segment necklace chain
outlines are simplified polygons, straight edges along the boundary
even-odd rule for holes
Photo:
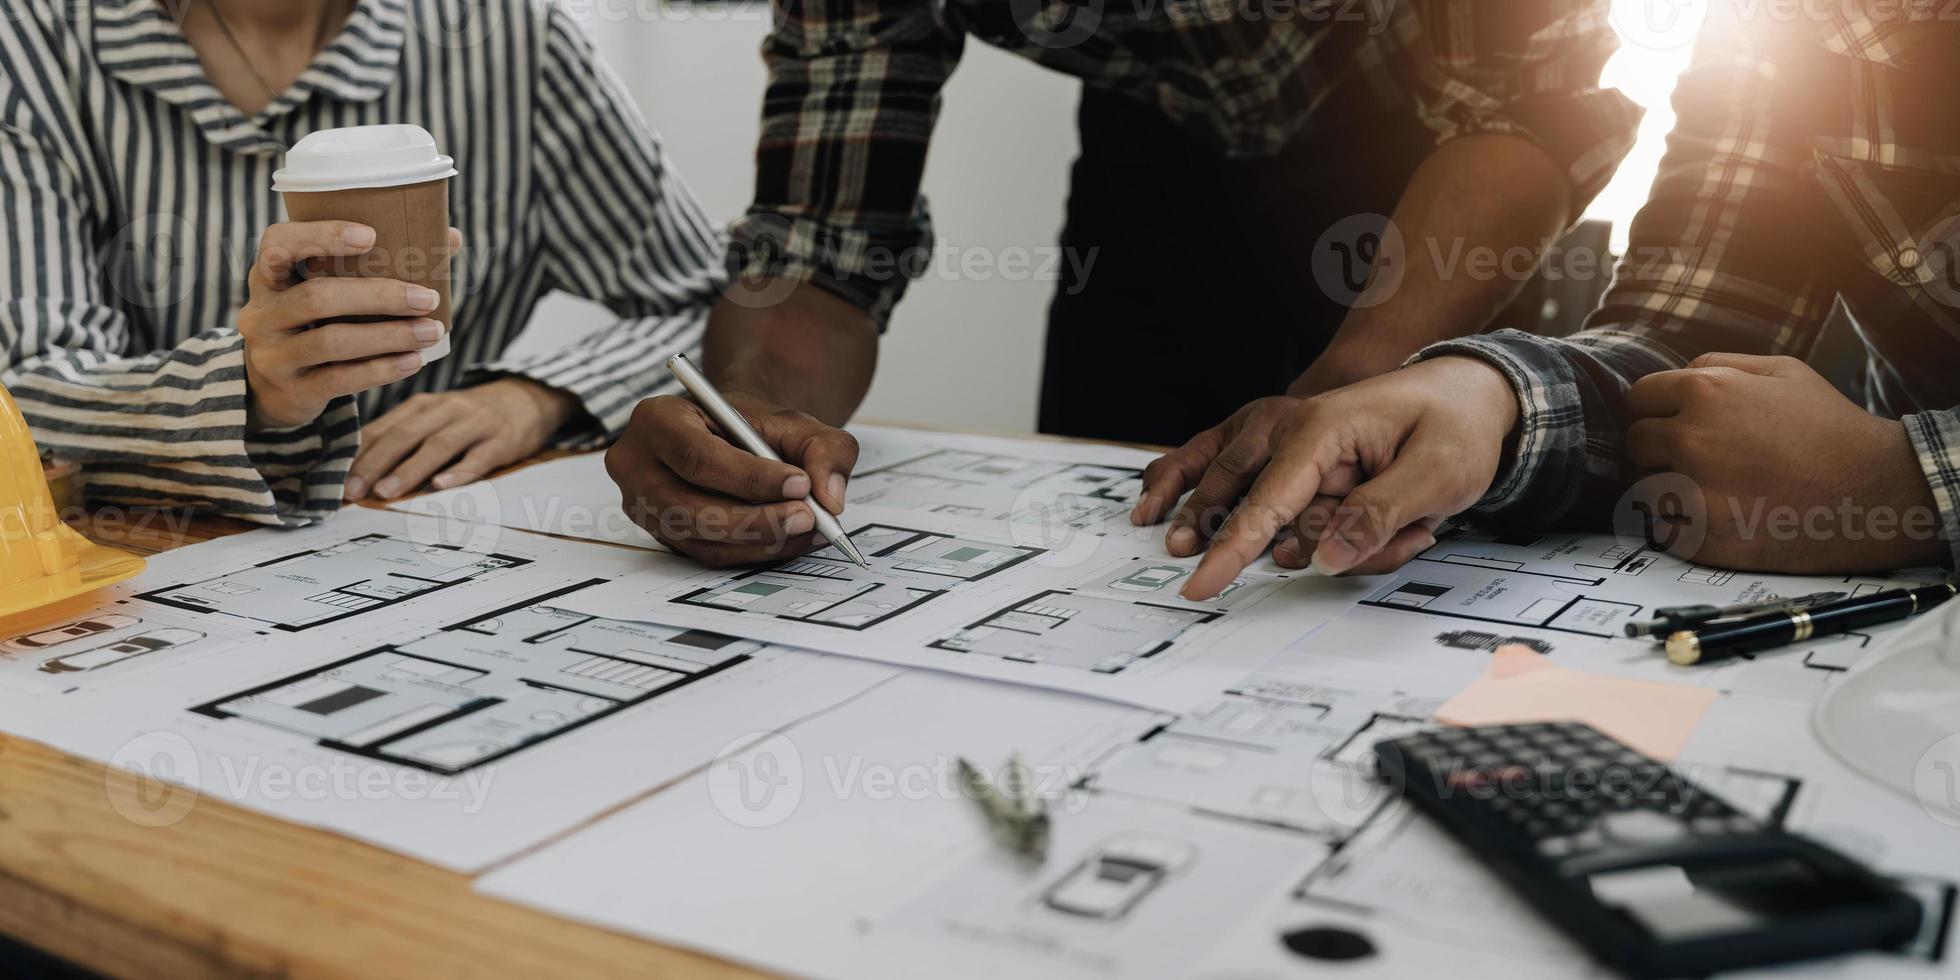
[[[270,84],[259,70],[225,18],[216,0],[203,0],[228,44],[246,69],[265,91],[270,102],[277,102],[281,97],[280,91]],[[332,2],[322,3],[322,13],[310,48],[316,56],[323,46],[334,7]]]

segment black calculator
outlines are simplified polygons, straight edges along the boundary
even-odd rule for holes
[[[1919,932],[1924,917],[1916,899],[1834,850],[1765,824],[1696,786],[1666,766],[1587,726],[1574,722],[1447,729],[1377,743],[1377,766],[1384,779],[1449,830],[1541,912],[1609,967],[1631,977],[1689,976],[1903,944]]]

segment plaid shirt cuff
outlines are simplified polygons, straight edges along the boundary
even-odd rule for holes
[[[1555,342],[1510,329],[1487,335],[1434,344],[1417,353],[1408,364],[1444,356],[1470,356],[1486,362],[1505,375],[1518,399],[1520,414],[1515,446],[1485,496],[1472,509],[1488,515],[1512,509],[1565,513],[1580,481],[1573,477],[1585,471],[1586,423],[1577,374]]]
[[[728,268],[735,281],[728,288],[737,293],[765,277],[811,283],[869,313],[882,331],[910,280],[923,274],[930,262],[933,232],[922,206],[905,226],[887,231],[834,225],[807,218],[792,219],[774,211],[754,210],[731,225]]]
[[[1939,512],[1940,532],[1950,548],[1952,567],[1960,568],[1960,410],[1939,411],[1906,416],[1903,421],[1922,470],[1926,476]]]

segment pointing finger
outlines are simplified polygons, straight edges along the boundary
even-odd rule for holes
[[[1340,448],[1332,425],[1310,420],[1292,434],[1257,479],[1241,505],[1224,526],[1181,593],[1186,599],[1201,600],[1213,597],[1262,554],[1278,533],[1315,499],[1324,474],[1340,459]]]

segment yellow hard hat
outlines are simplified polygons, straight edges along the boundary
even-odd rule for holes
[[[0,386],[0,617],[40,607],[123,580],[141,572],[147,563],[142,558],[95,544],[62,522],[54,504],[34,439],[22,414],[4,388]]]

